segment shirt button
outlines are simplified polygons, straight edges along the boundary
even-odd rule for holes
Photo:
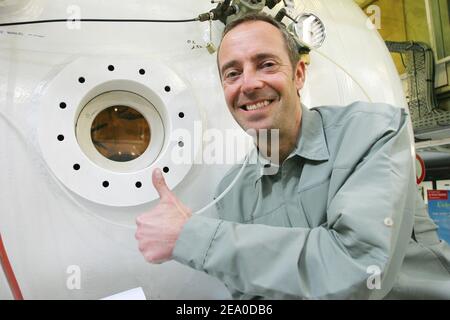
[[[389,227],[392,227],[394,223],[392,219],[390,218],[385,218],[384,220],[384,224]]]

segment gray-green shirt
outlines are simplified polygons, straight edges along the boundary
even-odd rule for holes
[[[310,298],[314,299],[379,298],[450,298],[450,247],[437,238],[436,226],[428,216],[417,190],[407,125],[407,115],[404,110],[383,104],[371,104],[359,102],[344,108],[334,107],[319,107],[309,110],[303,106],[301,129],[296,147],[273,175],[273,167],[264,169],[263,163],[248,165],[234,187],[217,205],[220,220],[198,215],[188,220],[181,233],[173,253],[173,259],[219,278],[227,287],[234,298],[247,299],[260,298],[283,299]],[[241,168],[236,165],[223,179],[218,188],[218,195],[229,185]]]

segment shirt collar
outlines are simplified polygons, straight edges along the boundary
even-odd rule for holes
[[[297,140],[296,146],[287,158],[297,155],[303,158],[314,161],[325,161],[329,159],[329,154],[323,127],[322,118],[318,111],[309,109],[302,104],[302,117],[300,131]],[[264,175],[271,175],[277,173],[280,166],[269,162],[271,161],[263,156],[256,151],[252,155],[257,157],[257,170],[255,183]]]
[[[302,104],[302,115],[301,128],[295,153],[306,159],[316,161],[324,161],[329,159],[329,153],[323,126],[322,118],[320,114],[317,110],[311,109],[311,110]]]

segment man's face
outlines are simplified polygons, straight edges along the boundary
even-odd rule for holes
[[[293,70],[282,34],[275,26],[263,21],[250,21],[239,25],[227,33],[221,43],[218,60],[220,75],[227,105],[233,116],[244,130],[253,129],[280,129],[280,133],[285,130],[290,130],[296,128],[296,122],[301,115],[300,100],[297,92],[303,87],[304,79],[304,62],[299,62],[294,70]]]

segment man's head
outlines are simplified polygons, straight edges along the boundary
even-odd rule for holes
[[[244,130],[253,129],[280,129],[280,136],[298,128],[301,114],[300,101],[298,91],[303,87],[305,76],[305,65],[299,58],[295,42],[282,25],[269,16],[262,14],[252,14],[234,21],[226,26],[218,53],[218,62],[219,72],[227,104],[233,116]]]

